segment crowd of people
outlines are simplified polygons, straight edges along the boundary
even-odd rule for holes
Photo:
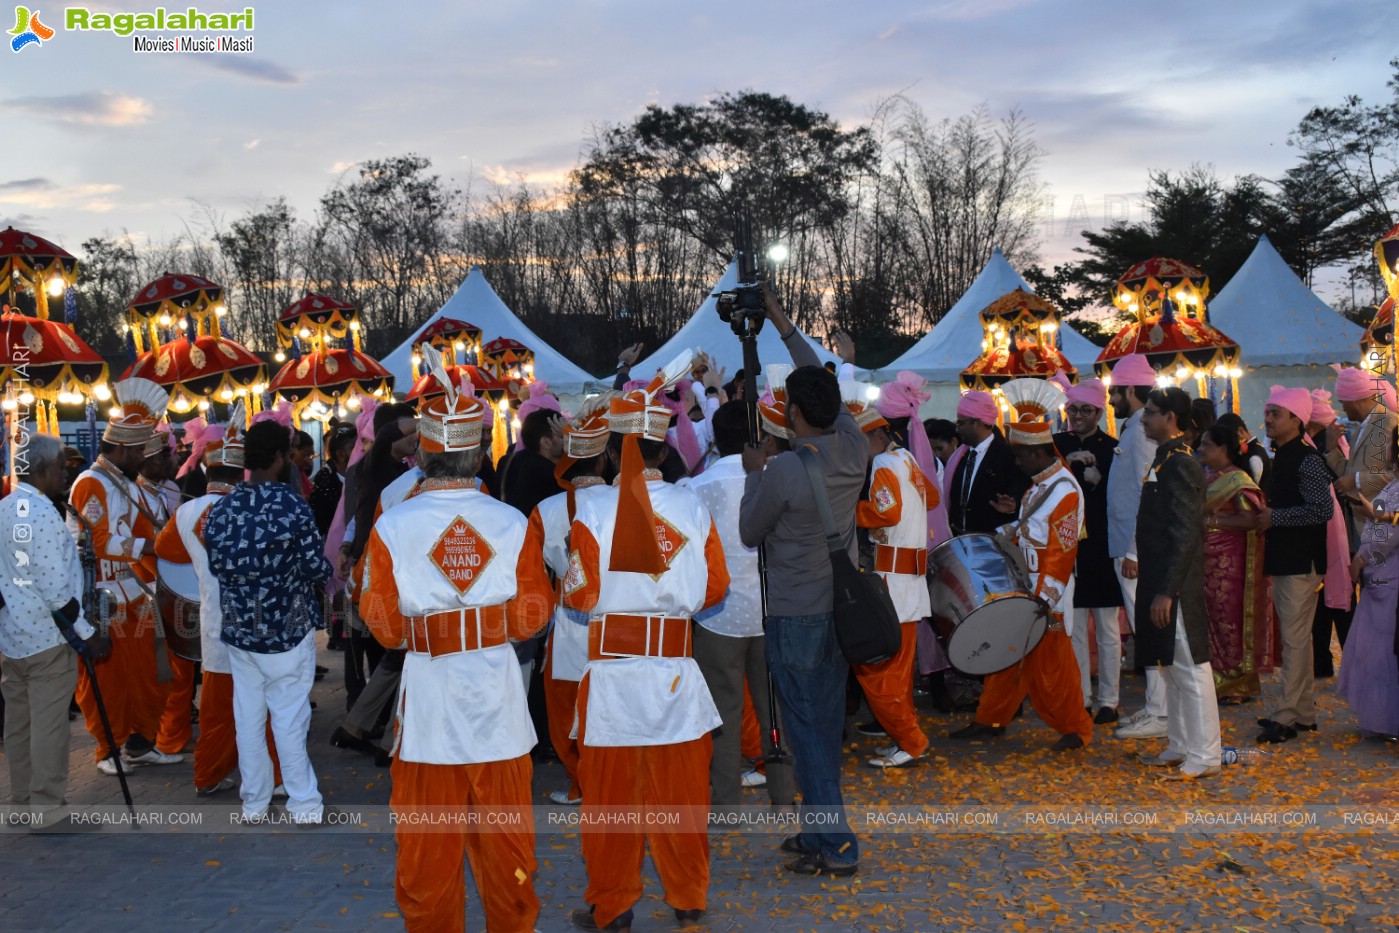
[[[914,768],[927,760],[930,742],[914,696],[951,711],[972,682],[953,673],[930,599],[930,552],[954,537],[990,534],[1043,610],[1047,630],[1019,664],[985,675],[970,723],[950,733],[952,741],[1000,738],[1028,700],[1066,753],[1095,741],[1095,727],[1165,743],[1140,761],[1174,780],[1202,780],[1221,770],[1219,706],[1261,701],[1263,674],[1280,671],[1280,700],[1259,719],[1258,742],[1285,743],[1317,728],[1314,678],[1333,676],[1333,630],[1344,650],[1337,686],[1369,735],[1399,736],[1396,408],[1393,386],[1360,370],[1342,370],[1331,392],[1275,386],[1264,411],[1265,445],[1239,419],[1158,380],[1144,356],[1125,357],[1106,379],[1068,385],[1062,412],[1016,412],[985,391],[963,393],[953,419],[920,419],[930,394],[922,379],[905,372],[870,399],[853,388],[853,341],[834,336],[841,366],[823,366],[768,291],[765,309],[791,360],[768,368],[761,398],[700,354],[633,381],[639,345],[622,351],[614,388],[571,414],[539,383],[519,408],[518,444],[493,463],[490,409],[428,349],[437,388],[414,404],[368,402],[354,423],[328,424],[314,473],[315,444],[282,409],[171,430],[162,388],[135,378],[115,387],[119,407],[90,466],[49,436],[26,435],[0,515],[0,649],[12,804],[48,811],[65,805],[72,703],[84,720],[101,774],[177,764],[193,749],[192,790],[202,798],[238,792],[245,821],[267,821],[278,796],[293,822],[317,825],[327,817],[307,747],[319,630],[344,659],[345,707],[331,744],[391,765],[393,810],[531,807],[534,756],[558,757],[568,778],[548,798],[588,814],[635,806],[733,808],[758,787],[772,806],[828,809],[838,820],[782,840],[791,872],[845,877],[859,871],[860,842],[843,816],[842,773],[848,716],[863,705],[871,717],[849,728],[872,738],[868,768]],[[408,929],[461,929],[469,864],[490,930],[531,930],[539,913],[532,820],[500,833],[421,831],[399,824],[396,895]],[[708,907],[709,832],[704,824],[661,833],[582,826],[588,887],[571,921],[582,930],[630,930],[647,847],[680,924],[696,922]],[[883,581],[901,627],[898,649],[879,663],[849,663],[836,636],[830,556],[843,545],[851,560]],[[172,651],[156,618],[155,587],[181,566],[198,579],[199,662]],[[1147,680],[1142,710],[1120,708],[1125,635]]]

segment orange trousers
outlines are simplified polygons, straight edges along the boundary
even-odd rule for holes
[[[120,746],[134,733],[153,741],[158,734],[170,684],[157,682],[155,627],[158,623],[147,609],[149,599],[126,605],[124,616],[111,624],[109,631],[113,650],[107,659],[95,663],[94,670],[116,743]],[[81,664],[76,699],[83,713],[87,729],[96,741],[95,760],[100,762],[121,750],[109,748],[98,710],[94,688],[85,664]]]
[[[1018,664],[985,678],[975,721],[984,725],[1003,726],[1009,722],[1027,695],[1042,720],[1058,734],[1078,734],[1086,745],[1092,741],[1092,720],[1085,710],[1079,671],[1070,638],[1064,631],[1046,631],[1040,643],[1024,658],[1023,667]]]
[[[549,736],[554,749],[569,778],[569,797],[574,800],[580,796],[578,773],[579,754],[577,741],[569,736],[572,731],[579,686],[577,682],[553,679],[552,671],[553,635],[551,631],[546,649],[546,659],[542,672]]]
[[[591,747],[586,744],[587,675],[578,694],[580,781],[583,793],[581,847],[587,870],[586,902],[595,907],[594,920],[600,928],[633,907],[643,897],[642,868],[647,845],[661,880],[667,905],[679,910],[706,909],[709,878],[709,845],[707,815],[710,802],[709,774],[713,740],[708,733],[695,740],[658,746]],[[682,815],[678,826],[648,825],[647,813],[678,806]],[[610,817],[636,814],[635,827],[608,822]]]
[[[231,674],[213,673],[205,671],[200,694],[200,736],[193,755],[194,784],[196,788],[212,787],[225,777],[231,774],[237,765],[238,757],[233,709],[233,679]],[[267,745],[272,762],[274,787],[282,783],[280,766],[269,720],[267,728]]]
[[[533,885],[536,866],[531,798],[532,765],[528,753],[515,759],[472,765],[437,765],[407,762],[396,756],[391,767],[392,787],[390,804],[398,823],[395,831],[397,844],[396,896],[408,933],[464,933],[466,890],[463,861],[468,861],[480,896],[487,930],[491,933],[527,933],[533,929],[541,907]],[[455,826],[441,821],[445,818],[478,820],[476,824]]]
[[[855,665],[853,668],[872,714],[899,748],[916,758],[922,755],[928,750],[929,741],[919,725],[913,702],[912,690],[917,638],[917,623],[906,622],[901,624],[901,646],[896,655],[876,665]]]
[[[162,753],[175,754],[180,752],[193,740],[193,726],[191,719],[195,687],[196,664],[167,650],[169,662],[173,676],[172,680],[165,685],[168,689],[155,745]]]

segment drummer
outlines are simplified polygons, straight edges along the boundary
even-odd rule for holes
[[[1033,483],[1019,503],[1019,519],[999,529],[1021,549],[1030,575],[1033,595],[1051,607],[1050,622],[1042,640],[1016,665],[986,677],[978,709],[971,724],[950,734],[953,739],[970,739],[1001,736],[1027,694],[1042,720],[1062,736],[1055,748],[1072,749],[1085,747],[1092,738],[1092,721],[1085,710],[1077,662],[1065,626],[1065,615],[1072,607],[1074,565],[1084,521],[1083,497],[1080,488],[1057,454],[1048,422],[1037,421],[1011,423],[1008,433],[1017,464]],[[1012,514],[1016,502],[1004,494],[997,499],[997,509]]]

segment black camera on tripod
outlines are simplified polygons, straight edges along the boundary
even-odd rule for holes
[[[738,282],[733,288],[714,294],[720,319],[729,325],[734,333],[741,338],[755,338],[766,319],[765,305],[761,283],[767,273],[765,267],[759,264],[758,255],[754,249],[751,216],[746,213],[735,222],[735,242],[734,259],[737,269]]]

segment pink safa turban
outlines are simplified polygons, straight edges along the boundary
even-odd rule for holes
[[[1279,385],[1273,385],[1265,404],[1286,410],[1294,414],[1305,424],[1310,419],[1313,405],[1313,401],[1310,391],[1304,388],[1290,388]]]
[[[1048,381],[1056,385],[1062,390],[1066,392],[1070,391],[1072,384],[1071,380],[1062,368],[1055,371],[1053,376],[1049,377]]]
[[[1335,386],[1337,399],[1342,402],[1363,400],[1378,396],[1387,409],[1394,410],[1396,406],[1395,389],[1386,378],[1359,368],[1345,368],[1335,367],[1337,371]]]
[[[1331,392],[1321,389],[1311,390],[1312,409],[1310,417],[1306,420],[1310,423],[1328,425],[1336,420],[1337,416],[1331,405]]]
[[[1114,367],[1111,372],[1111,381],[1114,386],[1139,386],[1152,387],[1156,385],[1157,375],[1144,355],[1138,354],[1132,354],[1121,359]]]
[[[998,408],[994,399],[990,393],[979,391],[971,391],[964,394],[959,401],[956,410],[957,418],[969,418],[977,420],[989,425],[995,425],[998,413]]]
[[[1098,379],[1094,378],[1083,381],[1076,385],[1069,388],[1066,393],[1068,405],[1088,405],[1100,409],[1105,409],[1107,402],[1107,387]]]

